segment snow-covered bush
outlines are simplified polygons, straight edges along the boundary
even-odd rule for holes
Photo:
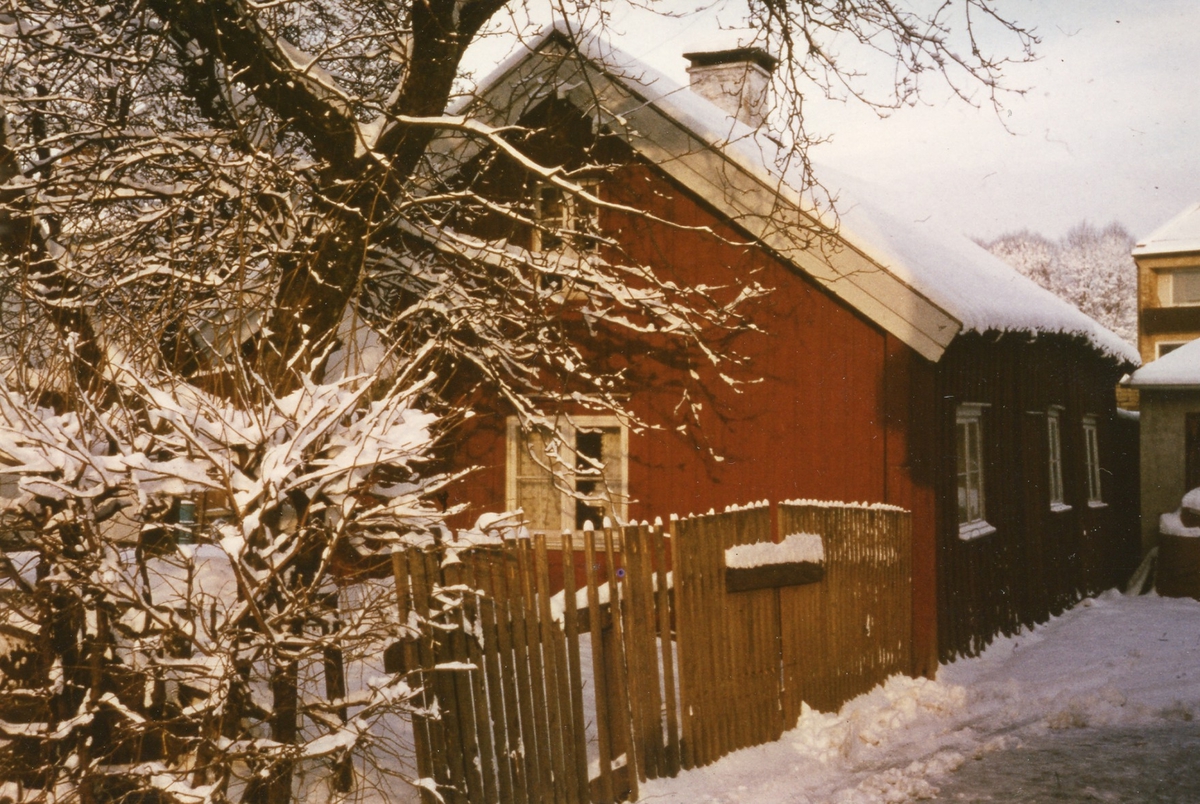
[[[407,711],[414,693],[403,676],[380,676],[350,691],[343,671],[348,662],[376,666],[385,648],[405,633],[393,598],[340,609],[337,581],[407,540],[430,533],[443,517],[426,499],[447,479],[422,467],[433,436],[434,418],[412,406],[420,384],[378,393],[372,382],[310,383],[280,398],[266,394],[254,405],[237,405],[183,384],[125,374],[123,403],[103,410],[56,412],[0,386],[0,470],[17,479],[15,495],[2,502],[22,566],[0,553],[7,663],[0,703],[0,776],[18,787],[69,801],[161,790],[177,801],[260,799],[275,784],[339,785],[339,769],[374,748],[379,722]],[[184,498],[208,500],[222,515],[197,544],[174,547],[175,509]]]

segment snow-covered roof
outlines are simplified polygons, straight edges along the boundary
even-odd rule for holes
[[[748,128],[702,97],[598,37],[572,37],[552,26],[481,81],[474,96],[463,99],[451,113],[491,106],[498,124],[554,91],[597,115],[645,158],[729,217],[734,223],[871,320],[934,362],[961,331],[1058,333],[1082,337],[1102,353],[1124,363],[1141,363],[1133,347],[1067,302],[1045,290],[967,238],[917,215],[902,205],[892,208],[883,195],[852,179],[821,170],[818,177],[836,200],[837,217],[815,208],[803,192],[803,175],[797,160],[764,133]],[[813,239],[814,222],[826,234]]]
[[[1133,256],[1149,256],[1200,252],[1200,201],[1189,206],[1169,221],[1138,242],[1133,251]]]
[[[1147,364],[1133,373],[1127,381],[1128,386],[1141,389],[1167,388],[1200,389],[1200,338],[1167,353],[1162,357]]]

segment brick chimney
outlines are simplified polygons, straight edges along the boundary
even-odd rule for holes
[[[683,57],[689,60],[690,89],[713,103],[731,116],[752,128],[758,128],[764,123],[769,109],[771,75],[778,62],[777,58],[759,47],[738,47],[731,49],[685,53]]]

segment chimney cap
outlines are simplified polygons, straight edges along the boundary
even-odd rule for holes
[[[690,61],[692,68],[749,62],[755,64],[768,73],[772,72],[780,60],[760,47],[737,47],[723,50],[699,51],[684,53],[683,56]]]

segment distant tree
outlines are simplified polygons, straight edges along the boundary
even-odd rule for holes
[[[1028,230],[1008,233],[989,241],[977,241],[985,248],[1043,287],[1071,303],[1130,343],[1136,343],[1137,317],[1136,267],[1130,254],[1136,240],[1121,224],[1113,222],[1101,229],[1083,221],[1071,229],[1059,240],[1055,241]]]

